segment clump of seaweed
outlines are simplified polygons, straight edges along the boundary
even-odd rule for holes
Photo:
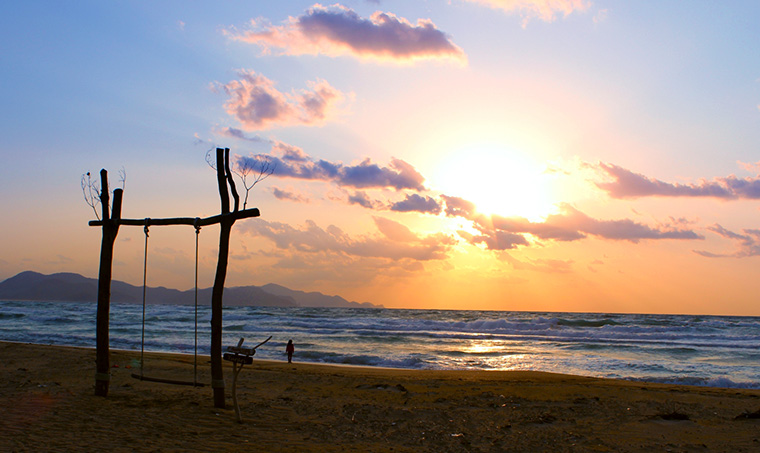
[[[760,419],[760,409],[757,410],[753,412],[751,412],[746,411],[743,413],[739,415],[734,418],[736,420],[759,419]]]
[[[674,411],[667,413],[660,414],[656,415],[656,418],[660,418],[664,420],[690,420],[689,416],[686,414],[681,413],[674,410]]]
[[[662,412],[655,415],[651,418],[666,420],[667,421],[683,421],[690,420],[690,417],[686,414],[679,411],[675,402],[671,402],[665,405]]]

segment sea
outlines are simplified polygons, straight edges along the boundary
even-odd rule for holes
[[[760,317],[631,314],[571,313],[407,309],[225,307],[223,313],[223,345],[234,346],[243,338],[243,347],[252,347],[272,336],[271,340],[257,348],[256,359],[285,360],[285,345],[291,338],[295,345],[294,361],[303,362],[417,369],[486,370],[531,370],[627,380],[718,387],[760,389]],[[209,355],[211,307],[199,307],[197,315],[193,306],[150,305],[146,307],[143,345],[143,305],[111,303],[110,344],[113,349],[195,354]],[[96,303],[0,301],[0,340],[6,341],[95,348]]]

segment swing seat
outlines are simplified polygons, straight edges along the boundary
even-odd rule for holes
[[[206,384],[191,381],[187,381],[150,377],[136,373],[132,373],[131,376],[136,379],[143,381],[145,381],[161,383],[177,385],[184,385],[198,387],[204,387]]]

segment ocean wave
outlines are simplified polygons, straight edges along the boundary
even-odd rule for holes
[[[722,338],[730,343],[734,340],[760,341],[760,324],[747,323],[747,331],[743,332],[735,327],[729,329],[724,322],[719,323],[721,328],[716,324],[698,326],[691,324],[679,324],[671,320],[669,324],[646,325],[639,323],[606,317],[599,319],[575,319],[564,317],[539,317],[529,319],[478,319],[466,321],[449,320],[376,318],[365,319],[333,317],[312,317],[308,319],[296,319],[286,322],[291,328],[308,330],[315,333],[323,331],[332,332],[343,330],[358,332],[369,329],[374,333],[380,332],[425,333],[442,333],[454,335],[468,333],[481,335],[490,334],[525,334],[538,335],[543,334],[553,337],[567,337],[658,340],[687,339]]]
[[[320,363],[383,367],[413,369],[424,367],[426,363],[422,358],[418,357],[390,358],[376,355],[362,354],[355,355],[334,353],[321,351],[308,351],[303,353],[297,353],[299,360],[303,360]]]
[[[599,320],[591,320],[579,319],[571,320],[560,318],[557,321],[557,325],[565,326],[578,327],[601,327],[609,325],[621,325],[621,323],[608,318],[603,319]]]
[[[24,318],[26,315],[22,313],[0,313],[0,320],[10,320]]]
[[[337,320],[329,324],[288,323],[288,327],[308,335],[342,335],[348,332],[353,336],[362,337],[365,341],[372,338],[387,339],[436,338],[440,339],[465,340],[538,341],[587,345],[602,343],[624,347],[629,344],[650,345],[668,345],[678,348],[691,348],[702,347],[752,349],[760,342],[760,335],[730,335],[727,331],[722,334],[689,330],[685,332],[671,329],[644,329],[634,326],[623,326],[606,323],[604,327],[584,328],[576,326],[569,328],[559,326],[558,318],[550,319],[542,318],[530,323],[521,323],[504,320],[481,320],[466,322],[427,321],[416,323],[400,323],[378,322],[377,326]]]
[[[468,369],[520,369],[687,384],[753,388],[760,379],[757,346],[760,342],[760,318],[732,317],[587,313],[549,313],[378,309],[225,307],[223,345],[234,345],[243,336],[252,345],[272,334],[272,340],[258,350],[257,358],[283,359],[285,341],[292,338],[296,344],[296,358],[300,361],[405,368]],[[93,347],[95,338],[95,304],[24,303],[16,304],[0,302],[0,340]],[[147,308],[145,348],[151,351],[193,353],[194,307],[153,305]],[[141,346],[142,306],[131,304],[112,304],[110,333],[112,348],[138,350]],[[198,322],[199,353],[208,355],[210,331],[210,308],[200,307]]]
[[[760,389],[760,382],[756,381],[736,381],[727,377],[671,377],[665,378],[657,376],[645,376],[647,377],[627,378],[623,379],[638,382],[651,382],[667,384],[723,388],[754,389]]]

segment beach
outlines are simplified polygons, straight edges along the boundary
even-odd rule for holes
[[[375,451],[379,452],[452,451],[760,451],[760,390],[685,386],[593,378],[528,371],[470,371],[416,370],[312,364],[280,361],[256,360],[240,372],[236,389],[244,422],[238,424],[232,402],[232,367],[225,361],[227,408],[214,408],[211,387],[179,386],[133,379],[132,373],[139,373],[139,351],[111,351],[111,387],[107,398],[94,396],[95,349],[0,342],[0,406],[5,414],[0,418],[0,451]],[[193,355],[146,353],[143,372],[146,376],[193,381]],[[198,382],[211,382],[207,355],[198,360]]]

